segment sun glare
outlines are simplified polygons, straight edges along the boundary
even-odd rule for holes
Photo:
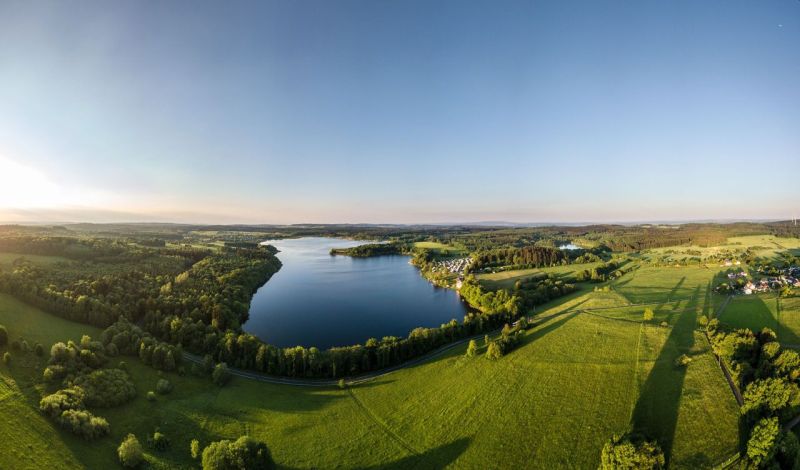
[[[0,158],[0,208],[32,208],[57,206],[64,203],[63,196],[57,185],[52,182],[41,172],[31,167],[6,159]]]

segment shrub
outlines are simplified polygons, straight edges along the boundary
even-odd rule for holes
[[[170,445],[170,441],[162,432],[156,431],[153,435],[151,439],[151,444],[153,448],[159,451],[163,451],[168,449]]]
[[[59,418],[65,410],[81,410],[85,408],[85,391],[79,387],[70,387],[58,391],[41,399],[39,406],[41,411],[46,415],[52,418]]]
[[[63,412],[57,420],[58,424],[73,433],[87,440],[93,440],[106,435],[110,434],[110,427],[108,423],[104,418],[95,416],[91,413],[85,410],[68,410]]]
[[[211,443],[202,451],[202,470],[225,470],[238,468],[247,469],[269,469],[274,468],[274,462],[266,445],[247,436],[243,436],[233,442],[226,440]]]
[[[215,384],[219,386],[223,386],[230,380],[231,376],[227,366],[224,362],[222,363],[218,363],[214,368],[212,375],[212,380]]]
[[[8,332],[5,326],[1,325],[0,326],[0,346],[4,346],[9,343],[8,342]]]
[[[4,364],[9,365],[11,361],[11,355],[9,352],[5,352],[3,356],[3,360]]]
[[[121,370],[126,371],[128,370],[128,366],[126,362],[124,361],[120,361],[118,364],[117,368]]]
[[[660,324],[661,327],[664,328],[668,327],[669,326],[668,322],[664,321],[663,320]]]
[[[68,371],[64,366],[56,364],[57,365],[50,365],[45,368],[43,375],[44,380],[50,383],[54,383],[63,379],[67,375]]]
[[[486,354],[486,358],[491,360],[495,360],[499,359],[504,355],[500,347],[496,341],[491,341],[488,346]]]
[[[78,386],[84,389],[86,393],[86,402],[88,406],[109,407],[117,406],[129,401],[135,397],[136,393],[135,387],[127,373],[119,369],[100,369],[87,374],[80,375],[72,381],[73,385]]]
[[[23,353],[27,353],[31,349],[27,341],[26,340],[22,340],[20,344],[20,349]]]
[[[469,357],[473,357],[477,355],[478,348],[477,343],[475,340],[470,340],[466,351],[466,356]]]
[[[34,348],[35,354],[40,357],[42,357],[44,354],[44,349],[42,344],[38,343],[37,342]]]
[[[21,349],[21,344],[18,340],[14,340],[11,344],[11,349],[15,351],[20,351]]]
[[[168,380],[164,379],[159,379],[156,385],[156,392],[163,395],[171,392],[173,388],[173,385]]]
[[[705,329],[707,327],[708,323],[708,319],[705,315],[701,315],[698,319],[698,323],[700,327]]]
[[[685,354],[681,354],[678,358],[676,358],[674,363],[676,367],[684,367],[688,365],[692,360],[689,356]]]
[[[338,387],[341,389],[345,389],[346,387],[346,383],[344,379],[342,378],[343,379],[339,379],[338,383]]]
[[[118,455],[121,463],[124,467],[134,468],[140,465],[144,459],[144,453],[141,445],[134,434],[129,434],[122,442],[117,450]]]
[[[195,459],[199,458],[201,454],[200,445],[199,441],[196,439],[192,439],[191,443],[190,444],[190,450],[191,456],[194,460]]]
[[[652,309],[648,307],[644,310],[643,317],[644,321],[652,321],[654,317],[654,313]]]
[[[155,402],[157,398],[155,392],[151,391],[148,391],[146,395],[146,399],[151,402]]]
[[[623,436],[615,435],[603,447],[601,454],[600,470],[635,469],[664,469],[665,461],[663,452],[655,441],[648,441],[638,435],[628,434]]]

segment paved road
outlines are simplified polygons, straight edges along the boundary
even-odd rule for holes
[[[411,367],[423,363],[471,340],[483,338],[485,334],[498,334],[503,328],[499,328],[493,331],[472,336],[456,341],[415,359],[387,368],[350,378],[345,378],[346,385],[355,385],[370,381],[404,368]],[[235,376],[267,383],[305,387],[331,387],[338,386],[339,379],[321,379],[293,378],[273,376],[234,368],[229,368],[230,373]],[[623,306],[591,308],[591,309],[567,310],[543,317],[527,317],[534,327],[556,317],[571,313],[582,313],[589,310],[603,310],[648,305],[664,304],[664,302],[651,302],[653,303],[630,304]],[[199,364],[203,361],[202,357],[184,352],[184,358],[188,361]],[[673,303],[693,299],[691,298],[684,298],[671,300],[665,303]]]

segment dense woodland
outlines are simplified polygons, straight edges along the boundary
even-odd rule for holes
[[[774,331],[764,328],[761,332],[755,333],[748,329],[725,329],[714,319],[707,323],[706,330],[715,352],[727,366],[743,393],[744,402],[741,407],[742,425],[747,440],[746,453],[748,468],[795,468],[800,451],[800,443],[794,433],[782,427],[800,412],[800,389],[797,382],[800,377],[800,355],[796,350],[782,348]]]
[[[562,250],[552,248],[533,246],[521,248],[509,248],[494,250],[477,252],[471,266],[473,270],[479,270],[486,267],[499,266],[511,266],[515,269],[536,268],[546,266],[553,266],[567,261],[567,254]]]
[[[366,257],[388,255],[394,255],[410,253],[412,248],[408,245],[396,242],[392,243],[376,243],[360,245],[355,247],[347,248],[334,248],[330,250],[330,255],[345,255],[353,257]]]

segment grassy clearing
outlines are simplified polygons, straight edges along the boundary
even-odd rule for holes
[[[34,255],[4,252],[0,252],[0,268],[10,268],[15,260],[22,258],[36,265],[43,266],[48,266],[62,262],[71,262],[67,259],[59,256],[52,256]]]
[[[779,298],[772,294],[761,294],[757,295],[734,297],[719,318],[721,322],[736,328],[748,328],[754,331],[758,331],[765,327],[769,328],[776,332],[781,343],[800,344],[800,298],[796,297],[786,298]]]
[[[800,344],[800,297],[791,297],[789,298],[782,298],[777,300],[779,319],[778,335],[781,340],[787,343]]]
[[[113,435],[90,445],[61,431],[40,415],[36,407],[43,392],[40,376],[44,360],[31,355],[0,368],[0,407],[9,418],[0,423],[0,468],[115,468],[116,447],[127,432],[134,432],[142,441],[158,427],[172,440],[172,447],[165,452],[147,451],[151,468],[186,468],[196,464],[189,458],[189,441],[195,437],[203,442],[247,434],[267,442],[280,465],[293,468],[495,468],[501,462],[507,468],[595,468],[603,441],[632,424],[659,438],[669,453],[673,468],[696,468],[724,460],[737,446],[736,405],[701,336],[694,333],[695,311],[674,314],[671,328],[576,313],[575,309],[621,306],[627,299],[613,292],[580,292],[546,305],[540,315],[564,313],[528,331],[521,346],[499,361],[463,357],[465,346],[458,347],[430,362],[405,369],[348,390],[298,388],[237,379],[221,390],[202,378],[166,375],[176,385],[173,393],[151,404],[143,396],[156,385],[158,374],[134,358],[124,358],[140,395],[122,407],[96,410],[110,421]],[[0,295],[0,323],[7,325],[12,336],[48,344],[98,330],[59,319]],[[687,369],[674,369],[673,359],[685,351],[695,358]]]
[[[685,246],[658,248],[646,250],[643,254],[644,258],[654,259],[666,256],[677,262],[683,262],[695,258],[703,259],[712,256],[716,256],[726,253],[733,253],[742,252],[749,249],[759,258],[766,260],[775,259],[787,251],[795,255],[800,254],[800,239],[792,238],[782,238],[771,235],[754,235],[752,236],[732,237],[728,239],[727,243],[710,247],[692,246]]]
[[[503,288],[507,289],[513,288],[515,281],[528,279],[546,274],[550,274],[560,277],[570,277],[575,276],[578,272],[595,267],[603,263],[587,263],[585,264],[574,264],[562,266],[503,271],[492,273],[477,274],[476,277],[486,288],[493,289],[498,289]]]
[[[421,242],[415,242],[413,247],[433,251],[440,255],[448,256],[455,255],[465,255],[466,253],[464,250],[445,244],[438,242],[425,241]]]
[[[642,267],[613,282],[610,286],[617,292],[633,303],[640,303],[663,302],[692,297],[703,299],[707,296],[714,278],[719,271],[701,267]]]

